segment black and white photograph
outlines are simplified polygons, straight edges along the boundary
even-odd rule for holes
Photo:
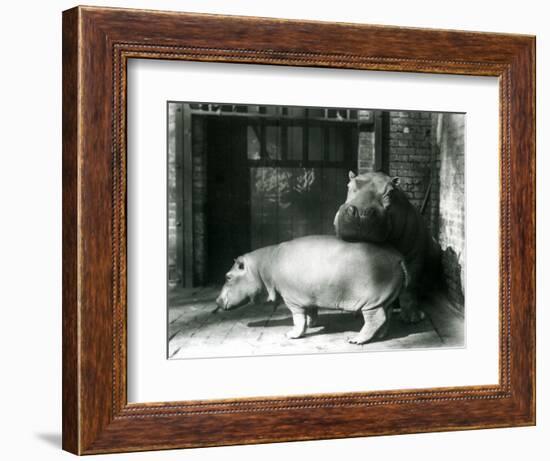
[[[550,90],[550,30],[545,2],[529,0],[520,3],[465,1],[446,5],[433,0],[380,2],[336,2],[184,0],[62,0],[42,2],[5,2],[0,30],[4,52],[0,185],[2,200],[2,379],[4,437],[1,449],[5,460],[67,461],[71,455],[138,461],[330,461],[356,458],[463,461],[485,454],[499,461],[547,460],[550,434],[550,282],[550,168]]]
[[[168,311],[167,352],[169,359],[353,352],[464,347],[465,194],[465,113],[415,111],[168,101],[167,106]]]

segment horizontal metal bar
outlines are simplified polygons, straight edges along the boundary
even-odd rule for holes
[[[233,112],[231,113],[225,112],[213,113],[194,109],[190,111],[192,114],[207,117],[215,117],[236,118],[254,120],[258,121],[260,120],[275,121],[280,122],[280,121],[300,123],[312,122],[329,123],[339,124],[341,123],[348,124],[350,123],[357,124],[365,122],[358,119],[345,119],[316,117],[303,117],[283,116],[285,115],[278,116],[269,114],[251,113],[238,113]]]

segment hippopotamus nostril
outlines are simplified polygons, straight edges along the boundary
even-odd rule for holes
[[[357,217],[359,213],[358,212],[357,208],[353,205],[349,205],[346,210],[346,212],[350,215],[354,217]]]

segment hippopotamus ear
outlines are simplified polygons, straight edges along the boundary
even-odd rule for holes
[[[349,180],[352,180],[357,176],[354,172],[350,170],[348,174]]]
[[[399,186],[400,184],[400,178],[398,177],[393,177],[391,180],[391,181],[394,187],[395,186]]]

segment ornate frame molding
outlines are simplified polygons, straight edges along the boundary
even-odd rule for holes
[[[534,38],[525,36],[294,21],[101,8],[78,7],[63,13],[63,376],[63,448],[78,454],[233,444],[526,425],[534,424],[535,328],[535,227]],[[500,79],[500,251],[500,385],[303,396],[138,404],[127,404],[126,390],[126,64],[132,58],[204,61],[496,76]],[[347,39],[346,51],[326,38],[336,32]],[[308,36],[322,37],[312,45]],[[282,38],[270,43],[272,33]]]

